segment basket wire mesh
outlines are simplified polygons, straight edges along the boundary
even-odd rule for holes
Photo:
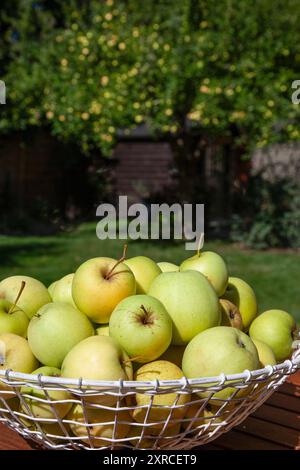
[[[80,449],[95,450],[120,448],[185,450],[208,443],[240,423],[251,413],[255,411],[290,375],[300,368],[300,348],[298,343],[291,358],[280,364],[253,371],[247,370],[240,374],[197,379],[186,379],[148,382],[126,381],[106,382],[69,379],[17,373],[10,370],[0,371],[0,422],[4,423],[25,437],[33,440],[42,446],[51,449]],[[160,396],[164,396],[164,404],[158,403]]]

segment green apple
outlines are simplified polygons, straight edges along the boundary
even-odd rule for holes
[[[14,276],[7,278],[0,282],[0,299],[4,299],[9,301],[14,302],[20,290],[22,282],[26,284],[22,295],[17,304],[19,308],[25,312],[29,319],[44,305],[51,302],[51,297],[46,287],[39,281],[31,277],[25,276]]]
[[[66,434],[70,436],[70,428],[68,423],[64,422],[60,426],[59,422],[40,422],[39,424],[43,432],[47,435],[47,439],[53,441],[57,444],[64,445],[69,439],[68,437],[67,439]],[[65,429],[66,433],[63,431],[62,426]]]
[[[182,367],[182,360],[185,349],[185,346],[177,346],[171,345],[159,358],[159,360],[162,360],[170,362],[176,365],[180,368]]]
[[[73,298],[79,310],[86,314],[94,323],[108,323],[111,313],[119,302],[130,295],[134,295],[136,291],[136,282],[133,274],[129,267],[123,263],[110,258],[101,257],[89,260],[82,264],[75,273],[73,282],[72,291]]]
[[[261,341],[269,346],[272,350],[278,363],[279,362],[289,358],[292,352],[293,334],[296,329],[295,319],[288,313],[282,310],[268,310],[257,317],[253,322],[250,327],[249,333],[252,339]]]
[[[46,419],[54,419],[58,417],[61,418],[65,417],[70,410],[73,404],[71,400],[71,394],[65,390],[52,390],[49,386],[45,386],[47,391],[46,393],[41,389],[28,386],[22,386],[21,391],[24,401],[21,405],[21,411],[24,413],[37,418]],[[41,374],[50,377],[60,377],[61,371],[54,367],[43,366],[32,372],[33,375],[37,375]],[[49,404],[39,400],[46,400],[54,403]]]
[[[248,331],[249,327],[251,323],[257,315],[257,302],[255,294],[253,290],[250,285],[243,280],[239,278],[233,277],[229,277],[228,285],[226,291],[222,297],[228,300],[237,306],[242,317],[243,326],[245,331]]]
[[[10,410],[15,412],[19,412],[20,408],[20,401],[17,395],[9,399],[9,402],[6,403]],[[2,394],[1,395],[2,397]]]
[[[94,334],[93,326],[86,316],[78,310],[69,304],[61,302],[54,302],[43,306],[31,320],[28,329],[28,339],[31,350],[43,365],[45,365],[59,368],[68,352],[78,343],[82,340]]]
[[[77,308],[74,302],[72,295],[72,286],[74,275],[74,273],[65,276],[61,279],[55,283],[52,294],[52,298],[53,302],[63,302],[68,303],[74,307]]]
[[[168,450],[168,448],[170,445],[178,442],[178,437],[181,437],[181,427],[180,423],[177,423],[172,426],[165,429],[162,435],[160,435],[159,440],[159,447],[162,449]]]
[[[5,370],[10,369],[15,372],[29,374],[38,367],[38,361],[34,356],[29,346],[28,341],[24,338],[15,334],[9,333],[0,334],[0,370]],[[0,383],[1,397],[7,399],[13,397],[15,394],[11,387],[3,383],[0,378]],[[2,390],[7,391],[7,393],[3,393]]]
[[[173,420],[181,419],[184,415],[186,411],[185,404],[190,402],[190,394],[180,394],[178,398],[176,391],[173,393],[156,394],[152,396],[150,394],[140,393],[136,393],[136,402],[139,408],[135,408],[132,413],[134,420],[141,423],[144,422],[146,415],[148,412],[148,405],[152,402],[150,411],[147,418],[147,423],[166,420],[171,413],[170,423],[168,423],[168,428],[175,424]],[[166,361],[159,360],[157,361],[151,362],[140,367],[135,374],[135,381],[174,380],[180,379],[184,376],[182,370],[173,363]],[[160,429],[165,425],[163,423],[153,426]],[[176,409],[171,407],[176,404]]]
[[[121,301],[114,310],[110,318],[109,327],[109,333],[121,346],[126,352],[130,358],[134,358],[135,362],[144,363],[152,361],[158,358],[167,349],[171,342],[172,338],[172,321],[168,313],[162,303],[155,298],[148,295],[135,295]]]
[[[238,329],[243,330],[243,324],[242,317],[238,308],[231,302],[225,299],[220,299],[221,311],[222,318],[221,321],[221,325],[226,326],[231,326]]]
[[[203,410],[199,411],[202,407],[203,403],[199,401],[199,397],[195,393],[195,398],[192,394],[192,401],[194,398],[196,403],[189,404],[182,425],[184,429],[188,428],[192,430],[197,430],[199,426],[207,425],[214,416],[213,423],[219,423],[223,421],[222,417],[215,417],[215,416],[218,411],[218,407],[214,406],[207,402]],[[194,418],[197,417],[197,419]]]
[[[216,293],[209,282],[204,275],[199,272],[191,270],[192,271],[162,273],[154,280],[149,291],[149,295],[153,296],[162,302],[173,321],[173,332],[172,345],[185,345],[195,336],[200,332],[206,329],[219,325],[221,318],[219,301]]]
[[[214,252],[209,251],[203,252],[199,251],[196,255],[189,258],[182,262],[180,266],[180,271],[193,270],[199,271],[201,273],[209,280],[216,292],[219,297],[223,295],[226,289],[228,281],[228,271],[227,266],[224,260],[221,256]]]
[[[151,259],[147,257],[143,256],[139,256],[126,260],[126,265],[130,268],[134,275],[136,280],[136,294],[147,294],[151,285],[153,281],[162,271],[155,262]]]
[[[58,281],[55,281],[49,285],[48,290],[50,296],[53,301],[53,293],[56,285]]]
[[[85,339],[76,345],[66,356],[62,365],[62,377],[109,381],[117,381],[121,379],[126,380],[132,380],[133,375],[131,362],[125,352],[115,340],[108,336],[98,336],[96,335]],[[116,404],[117,397],[107,395],[89,395],[85,394],[85,399],[110,406]]]
[[[22,336],[26,338],[27,334],[27,330],[29,322],[29,320],[27,316],[20,308],[16,306],[12,303],[6,300],[0,300],[0,334],[5,333],[13,333],[17,335]]]
[[[241,373],[245,370],[252,370],[260,368],[258,353],[256,347],[250,338],[243,332],[235,328],[224,326],[218,326],[202,332],[193,338],[186,348],[183,356],[182,367],[185,376],[190,379],[195,378],[218,376],[223,373],[226,375]],[[233,391],[233,387],[229,387],[214,393],[214,397],[223,399],[229,397]],[[200,396],[207,396],[210,392],[199,393]]]
[[[131,443],[134,448],[143,449],[148,449],[153,448],[157,441],[160,449],[163,448],[167,449],[167,445],[171,442],[173,443],[173,437],[180,435],[180,423],[176,423],[171,427],[167,426],[165,430],[163,431],[152,426],[148,426],[144,431],[143,437],[141,437],[143,426],[133,425],[130,428],[129,435],[126,437],[131,438],[129,442]]]
[[[253,339],[252,340],[256,347],[258,352],[260,362],[262,367],[266,367],[268,365],[276,365],[276,359],[274,354],[271,348],[266,344],[261,341]]]
[[[179,266],[176,265],[172,263],[168,262],[160,262],[158,263],[157,264],[162,272],[175,272],[179,271]]]
[[[100,335],[109,336],[109,324],[105,324],[97,326],[95,331],[96,333],[96,335]]]
[[[109,447],[112,443],[111,439],[122,439],[126,438],[129,432],[132,420],[127,410],[121,410],[117,412],[117,424],[115,428],[115,421],[116,413],[114,410],[110,410],[98,408],[94,408],[86,406],[84,412],[81,405],[78,404],[71,410],[68,416],[68,420],[72,421],[70,427],[74,435],[80,437],[86,445],[90,444],[89,440],[90,438],[94,447]],[[86,424],[89,424],[93,426],[87,426]]]
[[[35,421],[24,418],[19,417],[19,418],[27,428],[31,431],[39,433],[41,428],[43,433],[47,435],[47,440],[53,442],[57,444],[64,445],[68,440],[65,433],[62,428],[58,421],[54,422],[50,422],[41,420]],[[66,433],[70,435],[69,423],[62,422],[64,423],[62,424],[66,431]]]

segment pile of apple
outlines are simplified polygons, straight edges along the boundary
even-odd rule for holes
[[[51,284],[48,289],[39,281],[27,276],[13,276],[0,281],[0,369],[51,376],[111,381],[124,380],[148,381],[217,376],[222,373],[232,374],[276,364],[290,357],[296,325],[292,316],[283,310],[270,310],[259,314],[254,291],[244,280],[229,276],[227,265],[221,256],[211,251],[198,251],[196,255],[183,261],[180,266],[166,262],[156,263],[144,255],[125,260],[126,248],[122,258],[117,260],[106,257],[93,258],[83,263],[76,271]],[[114,429],[114,411],[108,408],[116,406],[117,398],[111,395],[86,396],[86,402],[101,404],[109,409],[88,407],[84,413],[81,404],[73,404],[68,390],[49,390],[47,397],[55,402],[55,415],[52,406],[39,400],[45,398],[45,391],[25,386],[21,390],[24,400],[18,401],[11,387],[0,380],[0,396],[10,402],[12,408],[45,421],[44,430],[55,435],[64,433],[55,418],[65,418],[74,423],[69,425],[69,432],[83,439],[94,438],[94,446],[109,445],[102,437],[111,438],[113,434],[120,439],[130,436],[136,437],[141,431],[146,416],[148,403],[153,399],[151,411],[147,416],[147,423],[156,423],[150,431],[154,436],[160,433],[176,397],[174,393],[158,394],[151,398],[149,394],[137,393],[133,401],[132,411],[118,411],[119,425]],[[208,395],[204,392],[197,395],[179,394],[165,437],[177,435],[199,411],[199,399]],[[192,429],[203,423],[203,419],[215,413],[213,404],[211,409],[206,408],[200,417],[192,423]],[[224,400],[232,394],[232,388],[228,387],[215,392],[215,397]],[[98,423],[87,431],[86,420],[91,424]],[[34,421],[24,419],[25,424],[34,426]],[[198,403],[191,404],[197,398]]]

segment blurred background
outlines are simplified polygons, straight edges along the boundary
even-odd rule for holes
[[[115,0],[99,1],[11,0],[0,6],[0,79],[6,83],[6,104],[0,107],[0,279],[12,274],[29,274],[49,283],[74,269],[84,259],[103,254],[117,258],[123,250],[119,241],[100,242],[95,236],[95,209],[101,202],[116,202],[118,195],[128,195],[130,202],[158,202],[205,203],[207,248],[217,249],[230,264],[232,274],[242,277],[253,285],[258,295],[261,309],[279,307],[289,310],[300,320],[299,258],[300,182],[300,105],[292,103],[293,81],[300,78],[300,2],[296,0]],[[149,242],[129,243],[129,256],[143,253],[155,259],[178,262],[189,255],[181,244]]]

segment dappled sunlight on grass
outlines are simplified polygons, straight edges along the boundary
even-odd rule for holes
[[[48,237],[0,237],[0,279],[16,274],[29,275],[38,278],[48,285],[53,281],[75,270],[77,266],[87,259],[98,256],[106,256],[116,258],[121,256],[124,242],[120,240],[113,240],[99,241],[96,236],[96,223],[88,223],[80,226],[71,232]],[[205,243],[205,249],[215,250],[224,256],[229,266],[231,275],[241,277],[250,283],[257,293],[260,311],[272,308],[282,308],[288,310],[300,321],[300,291],[299,287],[300,271],[300,254],[282,251],[276,252],[263,252],[252,250],[242,250],[238,247],[224,242],[216,241]],[[179,263],[187,257],[191,256],[193,252],[186,252],[184,243],[164,241],[128,241],[128,257],[143,255],[151,257],[156,261],[167,261]]]

